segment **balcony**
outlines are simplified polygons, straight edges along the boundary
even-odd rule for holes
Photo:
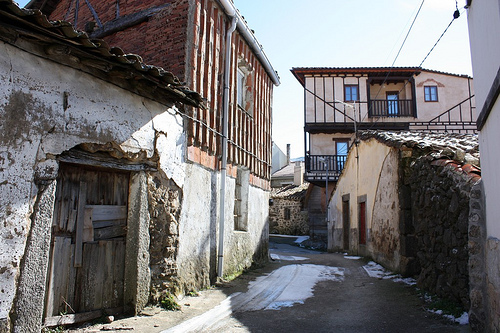
[[[332,181],[337,181],[344,167],[347,156],[345,155],[307,155],[305,159],[306,166],[305,177],[304,177],[306,181],[319,185],[324,185],[326,181],[327,173],[328,175],[328,180],[334,182]]]
[[[389,100],[386,99],[382,100],[371,100],[369,104],[369,117],[415,117],[415,104],[414,100],[410,99],[400,100]]]

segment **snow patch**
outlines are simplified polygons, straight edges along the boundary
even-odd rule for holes
[[[300,236],[295,240],[296,241],[294,242],[299,244],[309,239],[311,237],[307,236]]]
[[[442,315],[443,317],[448,319],[461,325],[465,325],[469,324],[469,317],[467,312],[465,312],[459,317],[458,318],[453,316],[454,315],[443,314],[443,310],[432,310],[428,309],[427,311],[438,315]]]
[[[201,332],[207,330],[231,315],[233,312],[264,310],[278,310],[284,307],[290,307],[296,304],[303,304],[307,298],[313,296],[313,289],[316,284],[321,281],[336,281],[340,282],[344,280],[344,268],[310,264],[294,264],[283,266],[276,270],[265,276],[261,276],[254,281],[249,283],[248,291],[244,293],[236,293],[230,296],[215,307],[201,315],[190,319],[176,326],[161,332],[161,333],[186,332]]]
[[[306,260],[309,259],[305,257],[291,256],[280,255],[275,253],[271,253],[270,255],[271,259],[275,260],[292,261],[297,261]]]
[[[382,279],[390,279],[396,282],[402,282],[406,284],[411,286],[416,284],[416,280],[412,278],[402,278],[402,275],[391,273],[393,272],[388,271],[382,266],[372,261],[370,261],[367,265],[363,266],[364,269],[370,277]]]
[[[358,260],[362,259],[362,257],[356,256],[344,256],[344,259],[354,260]]]

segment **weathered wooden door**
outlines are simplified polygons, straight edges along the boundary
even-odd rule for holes
[[[343,228],[343,249],[347,251],[349,250],[349,244],[350,224],[350,213],[349,200],[343,200],[342,205]]]
[[[129,172],[90,168],[67,164],[61,164],[58,179],[52,229],[52,245],[46,297],[46,318],[64,314],[89,312],[102,309],[114,309],[123,307],[125,252],[127,225],[127,209]]]

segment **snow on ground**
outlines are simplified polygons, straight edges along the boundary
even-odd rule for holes
[[[271,310],[277,310],[283,307],[290,307],[297,303],[303,304],[306,299],[313,296],[313,288],[318,282],[327,280],[340,282],[344,280],[344,268],[310,264],[296,264],[281,267],[267,275],[260,277],[249,283],[248,291],[244,293],[236,293],[230,296],[212,309],[199,316],[195,317],[167,330],[160,333],[188,332],[200,332],[212,327],[226,318],[230,316],[233,312],[242,311]]]
[[[438,314],[436,315],[441,315],[446,318],[461,325],[465,325],[469,324],[469,317],[467,312],[465,312],[459,317],[458,318],[453,316],[453,315],[444,314],[443,311],[444,310],[432,310],[428,309],[427,311],[433,313]]]
[[[388,271],[382,266],[372,261],[370,261],[367,265],[363,266],[368,275],[371,277],[382,279],[391,279],[395,282],[402,282],[406,284],[411,286],[416,285],[416,280],[412,278],[403,278],[398,274],[393,274],[392,272]],[[469,322],[468,313],[464,312],[461,317],[457,318],[451,315],[443,314],[443,310],[427,310],[430,312],[435,313],[449,319],[462,325],[467,325]],[[425,296],[425,299],[428,303],[431,299],[430,296]]]
[[[350,256],[346,255],[345,254],[344,259],[355,260],[359,260],[363,258],[364,257],[356,256]]]
[[[292,261],[298,261],[310,259],[305,257],[291,256],[280,255],[276,253],[270,253],[270,255],[271,259],[275,260]]]
[[[300,236],[295,240],[296,241],[294,242],[299,244],[309,239],[309,236]]]
[[[363,266],[364,269],[370,277],[382,279],[390,279],[396,282],[402,282],[408,285],[416,285],[416,280],[412,278],[402,278],[402,276],[398,274],[395,274],[387,270],[382,266],[372,261],[370,261],[367,265]]]

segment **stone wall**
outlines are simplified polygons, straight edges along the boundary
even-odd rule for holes
[[[472,187],[480,177],[472,173],[464,172],[459,165],[450,160],[440,159],[428,155],[415,158],[403,158],[403,184],[400,192],[403,211],[401,222],[401,234],[402,252],[408,259],[408,272],[418,272],[417,282],[420,287],[448,299],[459,302],[467,309],[469,308],[469,275],[468,262],[469,258],[468,241],[468,228],[470,195]]]
[[[309,233],[308,215],[306,211],[302,211],[301,206],[301,200],[296,200],[284,198],[279,198],[273,197],[273,204],[270,208],[269,218],[270,220],[270,233],[288,235],[308,235]],[[286,218],[285,213],[286,208],[290,210],[289,218]]]
[[[149,228],[150,240],[151,293],[150,300],[154,303],[158,302],[166,292],[175,291],[178,287],[175,283],[178,273],[176,260],[179,241],[179,229],[180,203],[182,199],[182,190],[177,187],[174,183],[163,176],[161,172],[150,174],[148,183],[149,189],[148,193],[149,197],[150,224]]]

